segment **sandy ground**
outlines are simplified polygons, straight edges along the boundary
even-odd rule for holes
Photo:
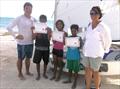
[[[61,81],[57,82],[53,81],[48,80],[50,79],[45,79],[41,76],[41,79],[38,81],[35,80],[37,74],[36,73],[36,68],[35,64],[32,63],[32,59],[31,62],[31,64],[30,71],[35,75],[31,77],[26,75],[25,74],[25,67],[23,64],[23,72],[26,78],[26,80],[20,80],[17,76],[17,72],[16,63],[17,59],[16,44],[15,40],[10,36],[6,36],[0,35],[0,89],[71,89],[71,85],[73,84],[63,84],[62,81],[66,79],[66,77],[65,72],[63,75]],[[102,81],[101,88],[99,89],[120,89],[120,76],[102,76]],[[77,88],[75,89],[85,89],[84,78],[84,76],[82,75],[80,75],[78,81]],[[52,75],[52,73],[50,69],[48,67],[48,71],[47,73],[49,77],[50,78]],[[44,63],[41,63],[41,75],[42,75],[43,68],[42,65]]]

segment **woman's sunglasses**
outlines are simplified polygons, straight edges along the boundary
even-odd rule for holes
[[[95,13],[91,12],[90,15],[98,15],[98,13]]]

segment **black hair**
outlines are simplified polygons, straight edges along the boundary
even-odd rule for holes
[[[95,6],[93,7],[92,7],[91,11],[96,11],[94,12],[100,15],[99,19],[103,16],[102,12],[99,6]]]
[[[56,21],[55,25],[57,26],[58,22],[61,22],[63,26],[63,29],[65,25],[64,24],[63,20],[60,19]]]
[[[42,23],[44,21],[42,20],[43,18],[45,23],[47,20],[47,16],[45,15],[40,15],[39,19]]]
[[[72,29],[76,29],[78,32],[79,26],[76,24],[72,24],[70,27],[71,31]]]

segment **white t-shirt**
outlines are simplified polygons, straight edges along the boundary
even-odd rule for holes
[[[89,25],[86,31],[85,36],[85,43],[83,48],[83,52],[85,56],[90,57],[96,58],[97,57],[102,57],[103,59],[104,53],[109,52],[109,50],[111,43],[111,38],[110,29],[102,22],[101,22],[97,25],[96,29],[95,27],[93,31],[92,28],[92,24]]]
[[[22,15],[20,16],[15,19],[7,26],[7,30],[15,37],[15,32],[14,34],[13,29],[16,25],[18,29],[18,34],[23,35],[24,39],[22,40],[17,39],[17,43],[22,45],[33,44],[32,35],[31,26],[32,28],[34,19],[31,17],[32,18],[28,18],[24,15]]]

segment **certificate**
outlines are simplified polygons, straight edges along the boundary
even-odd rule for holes
[[[47,29],[46,31],[47,25],[44,23],[35,23],[35,28],[34,32],[37,33],[42,33],[47,34]]]
[[[63,40],[64,32],[57,31],[53,31],[52,35],[52,39],[56,41],[63,42]]]
[[[80,47],[80,44],[79,37],[66,37],[65,40],[65,45],[68,47]]]

